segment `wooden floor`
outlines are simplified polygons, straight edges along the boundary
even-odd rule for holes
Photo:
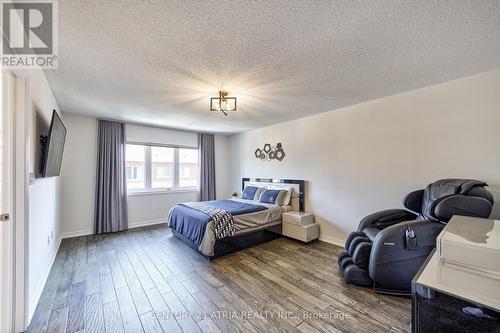
[[[210,262],[174,237],[166,226],[157,226],[108,235],[91,236],[67,239],[62,242],[28,332],[214,332],[393,332],[408,331],[410,322],[410,300],[379,295],[367,289],[346,285],[342,280],[335,259],[341,248],[320,241],[309,245],[282,238]]]

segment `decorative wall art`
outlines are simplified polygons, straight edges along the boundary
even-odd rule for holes
[[[256,158],[263,160],[275,160],[282,161],[286,155],[284,151],[281,143],[277,143],[275,146],[271,146],[271,144],[266,143],[263,148],[264,149],[257,148],[254,153]]]

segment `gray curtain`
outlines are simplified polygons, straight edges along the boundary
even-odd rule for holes
[[[125,155],[126,144],[125,135],[125,125],[121,123],[101,120],[98,121],[97,145],[97,171],[96,186],[95,209],[95,226],[94,230],[96,234],[115,232],[128,229],[127,195],[126,180]]]
[[[200,201],[215,200],[216,196],[215,179],[215,168],[214,135],[208,134],[199,134],[198,137],[200,157]]]

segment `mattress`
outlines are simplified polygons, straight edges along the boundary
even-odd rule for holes
[[[231,199],[233,200],[247,203],[265,206],[268,209],[250,213],[238,215],[233,216],[234,223],[235,229],[235,233],[237,234],[244,230],[249,228],[253,228],[269,224],[273,222],[275,225],[277,221],[281,222],[282,213],[292,210],[292,206],[277,206],[279,205],[261,203],[256,201],[240,199]]]

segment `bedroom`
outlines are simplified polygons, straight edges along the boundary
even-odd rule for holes
[[[53,64],[39,52],[42,69],[4,59],[21,57],[21,49],[10,55],[2,48],[2,148],[2,209],[1,284],[0,332],[61,332],[238,332],[275,331],[298,332],[421,332],[467,330],[490,332],[498,331],[500,304],[498,266],[483,248],[499,255],[500,141],[500,2],[428,1],[329,2],[270,1],[144,2],[43,0],[51,9],[51,22],[42,7],[34,7],[52,27],[52,44],[40,30],[31,31],[51,48]],[[441,288],[425,285],[426,272],[447,253],[461,256],[467,269],[487,272],[444,283]],[[464,222],[458,243],[473,239],[466,233],[485,229],[486,237],[475,249],[443,250],[446,238]],[[3,43],[11,43],[16,15],[27,8],[3,0],[1,10],[10,12],[9,24],[2,23]],[[424,311],[450,304],[459,304],[440,318]],[[438,292],[440,297],[423,297],[418,287]],[[467,287],[477,285],[485,288],[467,292]]]

